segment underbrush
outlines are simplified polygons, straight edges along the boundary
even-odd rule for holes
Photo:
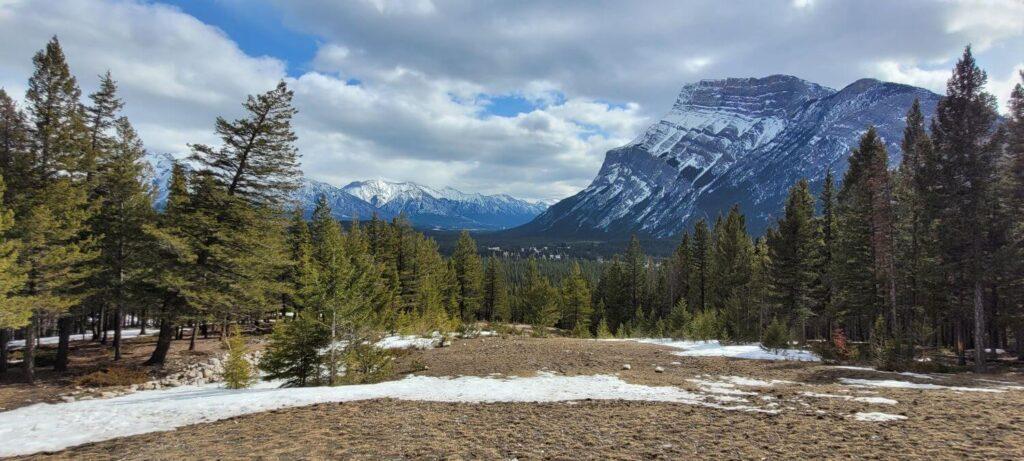
[[[133,384],[141,384],[149,381],[149,376],[147,372],[140,370],[132,369],[124,367],[110,367],[78,377],[74,381],[75,385],[86,387],[100,387],[123,386],[129,386]]]

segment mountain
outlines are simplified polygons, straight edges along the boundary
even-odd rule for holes
[[[548,207],[542,203],[533,203],[506,195],[488,195],[464,193],[453,188],[435,189],[410,182],[392,182],[381,180],[358,181],[341,188],[303,177],[301,187],[293,193],[293,199],[303,207],[307,215],[311,214],[319,196],[323,195],[332,209],[332,213],[337,219],[350,220],[354,218],[369,219],[376,213],[381,219],[391,219],[404,212],[415,227],[443,230],[467,229],[478,230],[499,230],[517,226],[530,221]],[[155,206],[161,209],[166,202],[168,184],[174,159],[171,154],[152,155],[148,159],[152,170],[148,175],[157,192]]]
[[[667,237],[689,228],[699,217],[711,220],[734,204],[740,204],[751,233],[760,233],[779,217],[788,189],[799,179],[808,177],[814,190],[819,190],[828,167],[840,178],[847,168],[847,157],[869,125],[876,126],[890,153],[890,166],[898,165],[905,114],[915,98],[920,99],[925,117],[932,117],[940,96],[925,89],[870,79],[859,80],[838,91],[791,76],[774,75],[763,78],[735,78],[702,81],[684,86],[670,111],[630,143],[609,151],[596,178],[586,189],[557,203],[529,223],[509,231],[510,235],[612,237],[636,233],[656,238]]]
[[[383,217],[391,218],[404,212],[416,226],[443,229],[505,229],[528,222],[546,209],[546,205],[524,201],[504,194],[490,195],[464,193],[450,187],[436,189],[409,182],[390,182],[382,180],[354,181],[340,190],[372,206]]]

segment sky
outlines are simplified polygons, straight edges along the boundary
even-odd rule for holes
[[[989,76],[989,89],[1003,105],[1024,66],[1024,0],[902,0],[898,2],[861,0],[632,0],[506,0],[0,0],[0,86],[16,97],[23,96],[33,54],[56,34],[85,94],[97,89],[98,75],[109,69],[119,84],[128,115],[152,153],[187,154],[189,143],[218,143],[213,131],[215,117],[240,118],[244,96],[270,90],[282,78],[295,92],[297,142],[306,176],[341,186],[353,180],[380,178],[485,193],[502,193],[533,200],[556,200],[585,188],[600,169],[606,150],[628,143],[670,108],[682,86],[703,79],[788,74],[837,89],[864,77],[911,84],[942,93],[953,64],[968,43]]]

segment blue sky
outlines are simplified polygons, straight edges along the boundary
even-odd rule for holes
[[[628,143],[672,106],[682,85],[704,79],[789,74],[837,89],[866,76],[940,91],[964,45],[973,44],[978,61],[990,74],[989,90],[1003,102],[1024,68],[1024,2],[1017,0],[734,0],[649,0],[630,2],[611,0],[4,0],[0,2],[0,86],[16,96],[24,94],[33,54],[57,34],[85,94],[95,89],[98,75],[109,69],[119,84],[125,110],[151,152],[187,155],[190,143],[218,143],[212,127],[217,116],[237,117],[246,96],[266,91],[283,79],[295,92],[297,142],[306,176],[334,184],[375,178],[548,200],[570,196],[591,183],[608,150]]]

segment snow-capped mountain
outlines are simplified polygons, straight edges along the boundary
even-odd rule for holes
[[[510,228],[528,222],[546,209],[547,204],[530,202],[505,195],[489,195],[465,193],[449,187],[436,189],[410,182],[391,182],[383,180],[357,181],[343,187],[338,187],[303,177],[301,187],[293,193],[293,199],[310,215],[320,194],[326,198],[336,219],[349,220],[355,217],[365,220],[376,214],[382,219],[391,219],[404,212],[415,226],[436,229],[461,229],[494,230]],[[153,171],[148,174],[157,192],[154,206],[162,209],[167,199],[167,189],[175,157],[168,154],[151,155],[148,159]]]
[[[713,219],[737,202],[746,215],[749,231],[760,234],[779,214],[789,187],[801,178],[808,178],[817,191],[830,166],[839,179],[846,170],[849,153],[868,126],[875,125],[887,145],[892,167],[901,160],[900,144],[906,113],[915,98],[920,99],[925,117],[931,117],[940,96],[922,88],[862,78],[839,91],[786,75],[775,75],[762,78],[736,78],[702,81],[684,86],[671,110],[629,144],[609,151],[596,178],[585,190],[554,205],[531,222],[509,232],[520,235],[617,236],[636,233],[665,238],[688,228],[699,218]]]
[[[490,195],[465,193],[449,187],[436,189],[410,182],[392,182],[375,180],[353,182],[339,190],[368,204],[382,217],[389,218],[405,213],[414,224],[423,227],[454,229],[502,229],[516,226],[528,222],[546,209],[546,205],[524,201],[504,194]]]

